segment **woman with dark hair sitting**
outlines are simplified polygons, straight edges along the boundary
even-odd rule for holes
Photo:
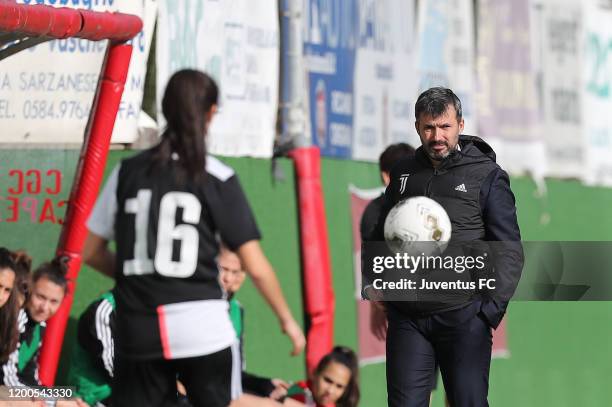
[[[350,348],[343,346],[337,346],[321,359],[308,382],[299,382],[289,389],[285,405],[290,406],[322,407],[336,404],[335,407],[357,407],[360,398],[359,381],[359,372],[357,356]]]
[[[17,250],[12,252],[12,255],[15,266],[15,274],[16,272],[14,290],[19,308],[23,307],[24,304],[30,290],[32,283],[32,258],[23,250]]]
[[[16,268],[12,252],[3,247],[0,250],[0,363],[5,363],[8,359],[9,355],[15,350],[19,334],[17,330],[17,318],[19,310],[19,305],[15,294]]]
[[[11,353],[8,359],[2,366],[0,373],[3,383],[8,386],[39,386],[38,369],[38,358],[43,338],[47,320],[56,313],[66,293],[67,287],[67,281],[66,277],[67,265],[64,258],[57,258],[52,261],[39,266],[33,273],[31,290],[19,314],[18,321],[19,339],[16,350]]]

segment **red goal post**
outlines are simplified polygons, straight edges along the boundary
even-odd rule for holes
[[[54,384],[65,331],[76,286],[76,280],[81,264],[81,252],[87,232],[85,222],[95,202],[102,179],[113,129],[127,75],[133,47],[127,42],[142,30],[142,22],[140,18],[131,14],[103,12],[38,5],[22,5],[9,0],[0,0],[0,61],[20,51],[49,40],[73,37],[94,41],[109,40],[108,46],[87,126],[83,144],[56,253],[70,257],[68,274],[69,284],[67,294],[57,313],[48,323],[40,359],[40,379],[43,384],[49,386]]]

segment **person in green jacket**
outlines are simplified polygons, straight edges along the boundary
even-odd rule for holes
[[[111,386],[114,368],[114,339],[113,334],[115,322],[116,310],[115,299],[112,290],[103,294],[88,306],[79,319],[77,330],[77,340],[74,346],[68,378],[68,382],[76,387],[76,395],[91,406],[104,406],[110,404]]]

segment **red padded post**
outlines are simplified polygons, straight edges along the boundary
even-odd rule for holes
[[[91,119],[74,180],[68,207],[56,254],[70,256],[68,275],[69,283],[68,292],[55,316],[48,321],[43,346],[41,351],[39,376],[43,385],[52,386],[54,382],[65,331],[76,286],[76,281],[81,265],[81,254],[84,241],[87,235],[86,220],[95,203],[102,180],[114,124],[127,76],[133,46],[124,44],[111,44],[107,53],[94,113]]]
[[[335,301],[332,283],[331,266],[324,201],[321,182],[320,153],[318,147],[306,147],[293,149],[289,154],[294,161],[296,171],[298,194],[303,277],[304,306],[308,326],[306,352],[306,364],[308,372],[312,372],[321,358],[332,349],[334,341],[333,334]]]

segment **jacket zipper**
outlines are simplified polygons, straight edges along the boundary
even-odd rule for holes
[[[425,196],[431,198],[431,184],[434,177],[438,175],[438,173],[437,169],[433,169],[433,174],[429,179],[426,185]]]

